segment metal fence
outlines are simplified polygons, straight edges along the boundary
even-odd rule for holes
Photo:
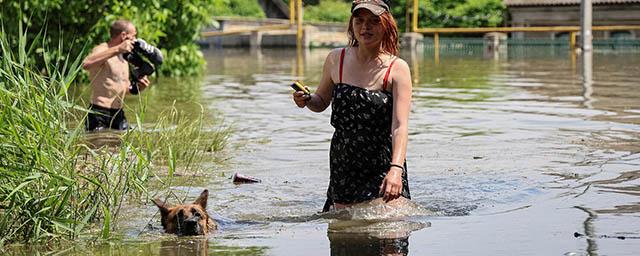
[[[455,37],[443,38],[439,38],[437,46],[440,53],[469,52],[482,52],[490,45],[482,38],[471,38]],[[511,39],[501,40],[498,47],[510,49],[521,48],[548,48],[564,50],[570,50],[570,42],[567,38],[547,39]],[[593,39],[594,51],[609,51],[632,52],[640,52],[640,39]],[[425,50],[431,51],[435,50],[436,45],[432,37],[426,37],[418,43],[418,47],[421,47]]]

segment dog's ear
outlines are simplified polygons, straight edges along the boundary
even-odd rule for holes
[[[161,222],[164,228],[165,226],[166,228],[166,222],[168,217],[169,211],[167,204],[159,199],[152,199],[152,201],[159,209],[161,213]]]
[[[163,214],[169,212],[167,204],[159,199],[155,198],[157,199],[152,199],[152,201],[160,210]]]
[[[194,204],[197,204],[201,206],[203,210],[206,210],[208,197],[208,191],[206,188],[194,202]]]

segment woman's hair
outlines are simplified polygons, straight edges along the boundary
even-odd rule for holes
[[[393,55],[397,55],[399,50],[398,49],[398,45],[399,41],[398,34],[397,24],[395,20],[391,14],[387,11],[380,15],[381,24],[384,30],[384,34],[381,43],[381,47],[383,52]],[[356,38],[354,33],[353,28],[354,15],[352,13],[349,23],[348,32],[349,42],[349,46],[356,47],[358,46],[358,42]]]

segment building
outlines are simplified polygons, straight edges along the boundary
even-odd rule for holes
[[[518,27],[551,26],[580,26],[580,6],[581,0],[504,0],[504,3],[507,7],[511,18],[509,26]],[[593,26],[628,25],[640,25],[640,0],[592,0],[593,6]],[[633,39],[640,38],[640,30],[624,30],[620,31],[593,31],[594,39]],[[548,38],[552,39],[563,38],[570,36],[567,32],[514,32],[511,37],[519,39],[530,38]]]

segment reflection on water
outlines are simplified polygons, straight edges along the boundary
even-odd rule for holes
[[[327,233],[330,243],[330,247],[331,255],[408,255],[409,238],[411,233],[424,228],[430,226],[430,223],[425,223],[408,220],[386,220],[377,218],[377,220],[368,220],[364,219],[352,220],[333,220],[329,222]]]
[[[581,71],[583,88],[584,106],[588,108],[593,108],[592,102],[596,100],[592,97],[593,93],[593,51],[586,51],[581,54],[582,58],[582,69]]]
[[[355,233],[338,229],[332,230],[332,224],[329,224],[328,236],[330,243],[330,249],[331,255],[408,255],[409,239],[409,234],[396,234],[370,235],[367,233]]]
[[[123,131],[119,131],[113,130],[108,129],[103,131],[95,132],[89,132],[82,138],[86,141],[84,143],[88,146],[93,149],[97,149],[103,147],[115,147],[121,145],[122,141],[122,137],[124,133]]]
[[[586,251],[588,255],[598,255],[597,251],[598,249],[595,239],[595,233],[594,220],[598,215],[590,209],[578,206],[576,208],[583,211],[589,216],[584,220],[583,224],[584,228],[584,232],[587,238],[587,246]]]
[[[160,243],[159,255],[175,256],[184,255],[188,255],[201,256],[208,255],[208,242],[206,238],[191,238],[187,240],[183,239],[179,239],[165,240]]]
[[[335,234],[329,233],[329,238],[331,245],[330,252],[332,256],[363,255],[381,255],[388,256],[409,255],[409,237],[395,238],[379,238],[353,235],[345,236],[339,233]]]

